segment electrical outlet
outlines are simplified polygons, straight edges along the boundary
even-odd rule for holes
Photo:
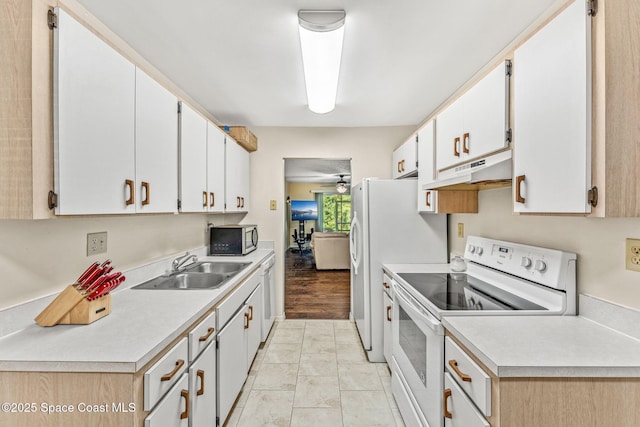
[[[275,200],[270,200],[270,210],[277,210],[277,201]]]
[[[640,239],[636,239],[626,238],[626,254],[625,258],[626,262],[626,270],[636,271],[640,272]]]
[[[107,253],[107,232],[100,232],[98,233],[91,233],[87,234],[87,256],[103,253]]]
[[[460,238],[464,238],[464,223],[458,223],[457,226],[457,237]]]

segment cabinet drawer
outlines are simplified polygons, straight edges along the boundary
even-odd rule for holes
[[[174,427],[187,427],[189,423],[188,413],[189,409],[188,374],[183,374],[158,405],[145,419],[144,427],[164,427],[169,426]]]
[[[188,347],[187,338],[184,338],[171,349],[154,365],[144,374],[144,410],[147,411],[153,408],[162,397],[176,382],[186,370],[188,366]]]
[[[195,327],[189,334],[188,340],[189,342],[189,362],[193,362],[198,356],[207,346],[211,342],[215,341],[216,333],[216,312],[214,311]]]
[[[443,397],[444,401],[445,417],[445,427],[490,427],[490,425],[484,417],[476,408],[472,402],[452,378],[451,374],[445,373],[444,380],[444,384],[445,388]]]
[[[259,270],[257,270],[238,287],[232,292],[220,303],[216,309],[217,315],[217,330],[220,331],[224,326],[233,316],[236,312],[244,303],[256,288],[260,282],[260,277]]]
[[[481,411],[485,416],[491,416],[491,377],[477,364],[452,340],[447,336],[445,339],[445,367],[459,387],[464,391]]]

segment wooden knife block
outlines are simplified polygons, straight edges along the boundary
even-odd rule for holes
[[[37,324],[43,327],[54,326],[58,324],[89,324],[105,316],[111,312],[111,295],[107,294],[97,299],[90,301],[76,289],[75,285],[68,285],[35,319]]]

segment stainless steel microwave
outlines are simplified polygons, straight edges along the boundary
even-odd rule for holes
[[[209,255],[245,255],[253,251],[257,248],[258,240],[258,236],[257,225],[247,225],[241,224],[239,225],[230,225],[214,226],[210,227],[210,234]]]

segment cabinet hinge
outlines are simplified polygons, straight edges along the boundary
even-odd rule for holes
[[[592,207],[596,207],[598,202],[598,190],[596,186],[595,186],[588,190],[588,202]]]
[[[505,72],[506,76],[512,76],[512,70],[513,72],[512,65],[512,61],[510,60],[506,60],[505,63]]]
[[[596,16],[596,15],[598,11],[598,0],[587,0],[587,14],[592,17]]]
[[[505,142],[510,143],[512,142],[512,129],[510,128],[506,130],[505,135]]]
[[[177,109],[179,115],[181,112],[181,102],[178,102],[178,106]]]
[[[177,201],[177,208],[179,212],[181,209],[181,201],[179,198]]]
[[[216,426],[219,426],[220,424],[220,418],[218,417],[216,417]]]
[[[416,134],[415,141],[417,144],[419,141],[419,136],[420,135]]]
[[[55,209],[58,205],[58,195],[53,191],[49,191],[48,196],[48,206],[50,210],[51,210]]]
[[[57,27],[57,16],[53,10],[49,8],[47,16],[47,21],[48,27],[51,31],[52,30]]]

